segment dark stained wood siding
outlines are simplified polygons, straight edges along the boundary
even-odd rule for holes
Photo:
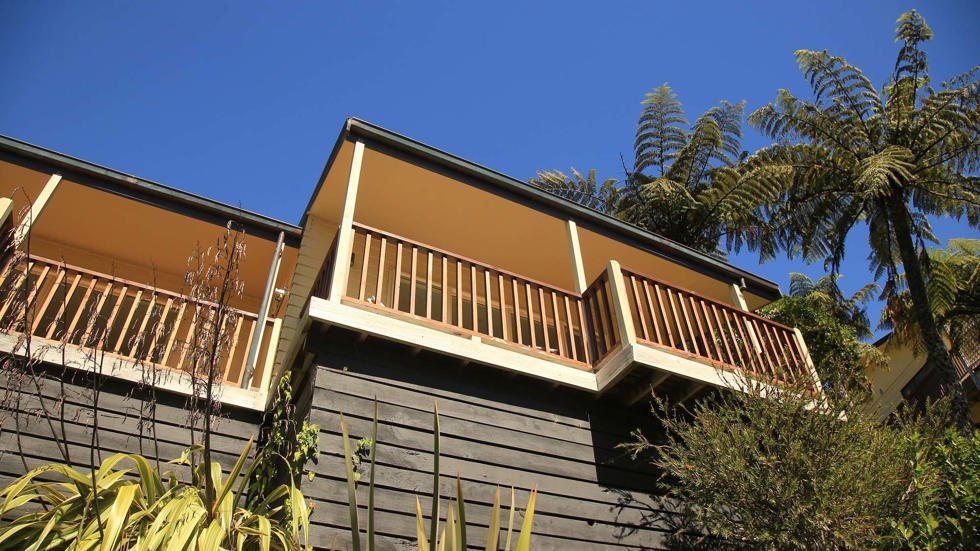
[[[482,367],[372,339],[360,342],[354,334],[335,328],[326,333],[313,331],[307,346],[317,357],[306,384],[313,386],[310,416],[320,427],[320,458],[313,483],[304,483],[304,492],[314,503],[314,545],[327,549],[336,534],[343,549],[349,540],[346,489],[338,414],[343,411],[353,440],[370,435],[374,397],[379,401],[379,418],[376,481],[377,527],[383,549],[409,549],[415,533],[415,497],[419,498],[427,515],[431,490],[433,402],[438,401],[441,426],[441,492],[444,497],[454,495],[456,474],[463,480],[470,547],[482,548],[494,492],[499,483],[504,503],[509,503],[510,485],[516,486],[518,507],[525,505],[531,487],[539,488],[533,543],[535,549],[658,549],[663,547],[665,514],[651,495],[657,477],[644,463],[632,461],[615,445],[628,439],[628,431],[649,420],[649,415],[626,414],[618,405],[597,400],[594,396]],[[359,504],[366,504],[367,465],[359,488]]]
[[[87,470],[90,464],[93,420],[92,379],[90,375],[58,366],[39,366],[37,370],[37,386],[32,378],[0,371],[0,386],[3,390],[3,407],[0,415],[0,484],[5,484],[35,467],[54,462],[65,462],[57,442],[65,442],[73,467]],[[158,453],[162,462],[178,457],[191,443],[185,397],[163,392],[157,393],[156,445],[149,430],[149,419],[141,412],[151,393],[138,389],[133,383],[103,378],[99,400],[96,464],[116,452],[139,453],[152,458]],[[213,430],[212,445],[215,459],[228,468],[235,462],[249,439],[258,437],[261,414],[227,407]],[[63,406],[64,424],[60,421]]]

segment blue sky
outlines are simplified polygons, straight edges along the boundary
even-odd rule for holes
[[[894,21],[905,10],[918,6],[937,36],[927,46],[933,77],[937,82],[980,63],[979,1],[963,0],[914,3],[893,1],[769,2],[396,2],[0,2],[0,133],[294,223],[298,221],[344,119],[355,115],[523,180],[541,169],[595,168],[602,177],[621,176],[620,153],[629,158],[640,103],[645,93],[666,80],[680,96],[691,120],[720,100],[747,100],[749,112],[773,99],[780,87],[804,94],[807,85],[794,66],[795,49],[827,49],[846,58],[883,84],[895,60]],[[808,267],[781,259],[759,266],[756,254],[743,253],[730,260],[786,286],[789,270],[821,274],[821,266]],[[856,238],[843,271],[845,288],[853,289],[868,280],[864,241]],[[939,237],[976,236],[965,224],[938,221]],[[750,151],[767,142],[748,128],[744,147]]]

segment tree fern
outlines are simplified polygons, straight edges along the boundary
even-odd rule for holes
[[[963,430],[969,430],[966,404],[936,324],[931,298],[942,303],[949,295],[926,287],[925,245],[934,240],[928,216],[963,218],[974,227],[980,225],[980,184],[975,174],[980,167],[980,113],[980,93],[975,68],[943,84],[938,92],[931,87],[923,44],[933,36],[921,15],[913,11],[899,17],[896,33],[900,48],[890,81],[879,91],[859,69],[826,51],[796,51],[800,71],[810,84],[810,98],[800,98],[782,89],[774,101],[750,114],[749,123],[776,141],[743,163],[744,178],[755,180],[778,199],[766,205],[767,223],[759,226],[765,233],[756,242],[764,258],[782,250],[810,261],[822,260],[829,271],[836,273],[845,255],[845,240],[853,231],[867,229],[870,265],[876,278],[884,278],[883,292],[894,300],[905,286],[912,318],[922,335],[930,360],[940,369],[947,392],[956,395],[955,415]]]

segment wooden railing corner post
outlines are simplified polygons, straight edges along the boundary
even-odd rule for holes
[[[637,341],[636,333],[628,301],[627,291],[620,264],[615,260],[610,260],[607,269],[607,275],[610,287],[611,300],[620,336],[622,346],[635,345]]]
[[[813,361],[809,353],[808,348],[804,339],[802,333],[799,329],[794,327],[793,329],[793,333],[799,347],[803,359],[813,381],[815,391],[819,393],[822,386],[821,379]]]

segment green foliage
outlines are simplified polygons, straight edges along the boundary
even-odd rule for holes
[[[951,342],[951,350],[955,352],[980,342],[980,239],[950,239],[945,250],[937,248],[930,249],[924,263],[927,293],[937,321],[945,330]],[[922,351],[924,347],[920,331],[914,320],[910,295],[906,289],[890,300],[882,314],[881,325],[893,328],[893,336],[916,351]]]
[[[895,523],[896,528],[905,540],[906,545],[913,550],[966,550],[980,548],[980,436],[965,437],[948,428],[944,433],[934,438],[915,432],[909,436],[909,442],[914,450],[912,487],[914,491],[912,498],[913,510],[907,519]]]
[[[246,507],[241,506],[248,476],[242,476],[251,446],[251,440],[227,476],[223,479],[221,465],[198,462],[192,471],[192,484],[179,483],[175,472],[157,472],[146,458],[136,454],[116,454],[109,458],[91,475],[63,465],[50,465],[34,469],[0,491],[0,515],[11,517],[21,508],[32,509],[0,529],[0,549],[61,550],[100,549],[106,551],[124,550],[191,549],[208,550],[229,549],[295,550],[305,548],[309,533],[308,511],[303,496],[294,485],[283,485],[271,490],[265,498]],[[169,465],[190,466],[190,455],[202,452],[195,446]],[[206,501],[204,477],[209,477],[215,489],[215,501]],[[251,468],[268,458],[259,453]],[[305,539],[302,547],[296,539],[301,530]],[[118,468],[119,463],[132,462],[132,468]]]
[[[575,169],[571,178],[557,170],[540,172],[530,183],[712,255],[724,256],[721,245],[736,249],[755,244],[762,213],[758,206],[773,198],[766,187],[744,178],[737,170],[744,156],[741,146],[741,122],[745,102],[733,103],[725,101],[707,111],[690,126],[680,103],[670,87],[665,83],[646,95],[637,125],[632,169],[624,168],[627,177],[620,187],[612,178],[598,185],[593,169],[585,179]]]
[[[304,420],[298,429],[292,399],[292,386],[288,375],[283,375],[279,381],[276,398],[267,416],[271,415],[266,434],[264,449],[272,457],[284,458],[282,461],[265,461],[255,467],[249,489],[249,503],[261,502],[272,488],[276,487],[288,476],[293,485],[299,486],[306,464],[310,461],[316,462],[319,455],[319,427]],[[309,471],[308,476],[313,480],[313,472]]]
[[[664,492],[677,503],[690,532],[677,534],[679,547],[714,549],[720,545],[716,538],[705,542],[701,533],[720,539],[739,549],[813,550],[886,547],[899,539],[891,526],[892,519],[905,518],[910,506],[906,492],[912,477],[908,449],[899,432],[877,426],[870,418],[855,414],[844,416],[842,410],[831,406],[816,409],[802,394],[787,390],[768,391],[765,396],[749,388],[747,392],[721,393],[715,400],[698,402],[689,410],[670,410],[664,402],[655,404],[654,413],[664,426],[664,441],[654,444],[639,433],[629,447],[636,453],[655,448],[654,466],[663,472]]]
[[[749,115],[748,122],[777,143],[761,150],[743,164],[743,177],[768,190],[774,200],[767,202],[768,223],[756,243],[765,259],[781,249],[810,261],[822,260],[827,270],[836,273],[844,257],[847,237],[856,228],[867,229],[870,264],[876,278],[885,277],[884,294],[892,298],[898,293],[900,266],[908,286],[912,317],[922,334],[929,357],[940,373],[945,391],[954,396],[952,412],[962,431],[971,431],[966,401],[940,334],[925,285],[922,262],[925,242],[934,241],[928,216],[963,218],[973,227],[980,226],[980,184],[976,175],[980,165],[980,89],[975,68],[944,83],[939,91],[932,87],[922,43],[933,35],[917,11],[902,14],[895,36],[901,46],[889,83],[879,91],[862,71],[842,58],[823,51],[797,50],[796,60],[812,91],[808,100],[781,89],[774,101]]]
[[[610,178],[599,183],[594,169],[590,170],[585,177],[573,167],[569,176],[558,170],[546,171],[537,171],[537,177],[529,179],[529,183],[544,190],[605,214],[614,215],[618,213],[621,200],[621,191],[616,185],[616,179]]]
[[[467,547],[465,504],[461,479],[457,476],[455,500],[450,502],[446,514],[444,527],[439,531],[440,507],[439,483],[440,435],[438,409],[434,404],[433,439],[433,488],[429,530],[427,534],[420,500],[416,498],[417,551],[465,551]],[[358,454],[352,449],[344,417],[341,413],[341,429],[344,445],[344,454],[346,470],[352,546],[353,551],[359,551],[361,547],[361,536],[359,527],[356,485],[357,480],[354,459]],[[370,476],[367,511],[367,551],[376,550],[374,515],[375,511],[374,496],[375,444],[377,440],[378,406],[375,401],[371,439],[362,438],[359,442],[370,441]],[[537,494],[537,489],[532,489],[524,514],[524,518],[514,546],[514,551],[530,551],[532,527]],[[491,512],[485,546],[486,551],[498,551],[501,526],[500,515],[501,511],[500,491],[498,486]],[[516,507],[515,491],[512,487],[509,519],[506,532],[505,551],[511,551]]]
[[[870,334],[863,306],[877,287],[873,284],[866,286],[849,298],[843,297],[834,282],[835,277],[825,276],[815,283],[803,274],[791,273],[790,295],[782,297],[759,310],[760,315],[789,326],[799,328],[823,383],[825,391],[831,398],[849,400],[856,399],[860,401],[869,396],[869,383],[866,373],[869,368],[883,368],[887,366],[887,358],[875,347],[860,341],[858,337]]]

